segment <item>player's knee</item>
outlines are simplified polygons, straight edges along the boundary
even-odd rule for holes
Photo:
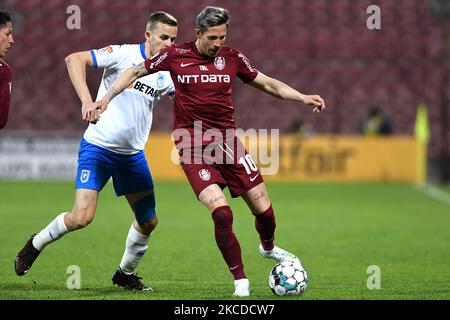
[[[212,218],[214,222],[216,229],[221,230],[230,230],[232,229],[233,219],[233,215],[230,207],[228,206],[223,206],[216,208],[212,213]]]
[[[135,216],[136,220],[141,228],[146,229],[150,228],[152,230],[157,226],[158,220],[156,215],[155,202],[155,198],[154,193],[147,195],[140,199],[136,201],[133,205],[133,209]]]
[[[255,216],[269,216],[274,214],[274,212],[271,204],[269,201],[263,205],[255,207],[255,211],[251,213]]]

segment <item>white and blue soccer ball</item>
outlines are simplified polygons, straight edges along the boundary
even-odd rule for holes
[[[282,296],[299,295],[303,294],[308,284],[308,280],[307,273],[300,264],[295,262],[289,261],[285,261],[275,265],[270,272],[269,277],[269,285],[273,293],[278,296]]]

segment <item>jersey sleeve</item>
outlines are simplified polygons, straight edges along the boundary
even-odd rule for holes
[[[243,82],[247,83],[255,79],[258,73],[258,71],[247,58],[246,56],[241,53],[237,51],[236,53],[237,55],[237,75]]]
[[[175,91],[175,86],[173,82],[171,81],[169,82],[171,82],[169,87],[168,92],[167,94],[170,99],[172,100],[174,99]]]
[[[93,64],[94,68],[117,68],[126,58],[125,50],[124,46],[115,45],[111,45],[100,49],[94,49],[90,50],[91,55],[93,60]]]
[[[144,63],[146,69],[149,74],[155,73],[159,71],[170,71],[170,60],[171,54],[172,52],[170,47],[168,48],[162,49],[159,53],[151,57],[150,59],[146,59]]]

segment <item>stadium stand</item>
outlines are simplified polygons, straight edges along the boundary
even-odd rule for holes
[[[252,0],[238,1],[219,0],[214,3],[229,9],[232,17],[228,44],[239,48],[262,71],[308,93],[319,93],[327,100],[327,115],[320,117],[292,103],[283,103],[236,84],[234,99],[237,110],[236,115],[238,127],[279,127],[283,131],[287,130],[294,117],[301,117],[303,121],[311,124],[316,133],[332,133],[355,134],[358,122],[367,106],[375,103],[392,118],[396,134],[413,135],[416,107],[421,102],[427,104],[431,126],[430,155],[437,155],[444,147],[450,153],[450,133],[445,137],[442,118],[443,80],[450,70],[442,68],[444,47],[441,24],[445,23],[429,15],[428,2],[419,0],[377,1],[382,11],[382,30],[370,30],[366,28],[367,8],[373,1],[366,0],[356,1],[297,0],[267,1]],[[180,25],[178,42],[193,40],[193,24],[196,13],[206,5],[208,1],[187,0],[158,3],[141,0],[132,1],[78,0],[77,4],[81,10],[81,30],[68,30],[66,25],[68,1],[6,0],[1,4],[21,18],[15,33],[16,44],[8,57],[14,76],[11,115],[7,130],[31,130],[63,132],[82,132],[85,126],[81,120],[78,100],[67,75],[64,58],[69,53],[110,44],[139,42],[143,40],[143,31],[146,14],[156,10],[166,10],[178,17]],[[170,101],[157,106],[153,130],[170,131],[172,118]],[[88,82],[94,95],[101,75],[100,72],[88,71]]]

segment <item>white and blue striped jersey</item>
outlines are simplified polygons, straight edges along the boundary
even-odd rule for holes
[[[151,128],[153,116],[153,109],[163,95],[173,96],[175,89],[169,72],[164,71],[138,78],[133,84],[118,95],[108,104],[108,108],[101,114],[100,119],[96,124],[89,124],[84,134],[84,139],[90,143],[121,154],[133,154],[144,149]],[[116,79],[128,68],[143,63],[147,59],[143,44],[112,45],[101,49],[90,50],[94,64],[94,68],[105,68],[96,99],[100,100],[111,88]]]

